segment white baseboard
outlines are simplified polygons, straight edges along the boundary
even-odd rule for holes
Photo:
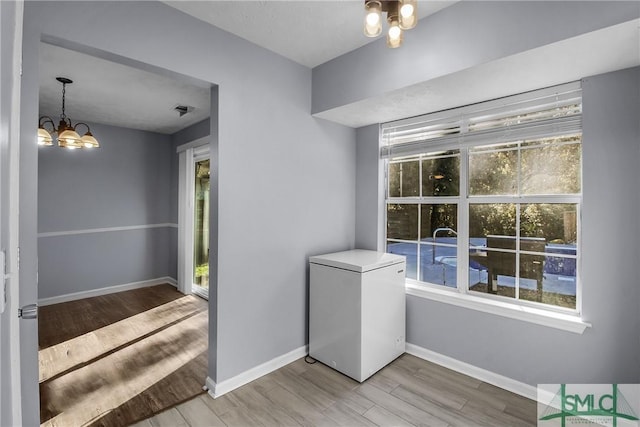
[[[286,354],[277,357],[260,365],[250,369],[229,379],[216,384],[210,377],[207,376],[205,386],[207,387],[209,395],[215,398],[219,397],[231,391],[274,371],[290,363],[303,357],[307,354],[308,350],[307,346],[303,346]]]
[[[158,278],[142,281],[110,286],[101,288],[67,294],[51,297],[38,299],[38,305],[43,306],[66,302],[114,293],[135,289],[153,286],[161,284],[169,284],[173,286],[177,286],[177,281],[173,278],[166,276]]]
[[[501,375],[469,364],[439,353],[423,348],[413,344],[407,343],[406,348],[407,353],[455,371],[472,377],[530,399],[537,400],[537,388],[530,385]]]

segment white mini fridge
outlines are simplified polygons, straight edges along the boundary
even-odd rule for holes
[[[405,270],[406,262],[404,256],[364,250],[353,250],[310,257],[309,356],[360,382],[365,380],[405,352]]]

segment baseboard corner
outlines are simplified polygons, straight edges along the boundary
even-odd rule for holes
[[[216,383],[209,377],[206,380],[206,385],[209,394],[215,399],[265,375],[270,373],[288,364],[305,356],[308,352],[308,347],[305,345],[289,352],[239,374],[226,380]]]
[[[215,398],[219,396],[215,396],[216,384],[211,378],[212,377],[207,376],[205,382],[205,387],[208,395],[215,399]]]

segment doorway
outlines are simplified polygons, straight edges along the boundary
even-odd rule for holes
[[[210,189],[211,164],[209,154],[208,140],[204,139],[178,147],[180,165],[179,170],[179,237],[178,284],[181,291],[186,294],[193,293],[208,300],[209,294],[209,259],[210,243],[209,239]]]
[[[38,296],[41,307],[39,331],[33,321],[36,336],[34,368],[36,389],[30,395],[40,394],[42,404],[39,412],[37,399],[34,405],[42,423],[80,425],[98,416],[104,425],[108,419],[136,421],[116,414],[128,413],[149,415],[194,393],[200,393],[207,374],[208,348],[208,304],[199,297],[177,293],[172,285],[176,284],[177,182],[175,146],[184,133],[206,134],[210,109],[209,84],[143,65],[134,68],[126,58],[95,56],[90,53],[38,40],[37,56],[39,77],[37,116],[55,117],[61,110],[63,89],[55,76],[69,76],[75,83],[66,88],[66,109],[75,122],[89,123],[101,146],[94,150],[66,150],[57,146],[40,146],[23,143],[27,150],[35,150],[31,169],[38,186],[33,233],[37,233],[37,267],[26,271],[38,272]],[[124,91],[113,81],[129,76],[127,80],[146,83],[130,85]],[[195,108],[183,114],[171,106],[178,102]],[[100,117],[86,118],[95,105],[105,109]],[[135,118],[136,124],[118,119],[115,113]],[[56,320],[56,304],[60,307],[65,324]],[[75,301],[81,308],[77,316],[71,315]],[[138,108],[135,103],[144,101],[154,105]],[[143,115],[159,114],[151,120],[142,120]],[[105,304],[110,297],[118,298],[112,305]],[[46,328],[50,325],[56,326],[51,335]],[[36,425],[37,421],[28,419],[25,424]],[[72,181],[73,187],[57,184]]]
[[[193,249],[194,269],[192,291],[198,295],[208,299],[209,267],[209,206],[210,172],[210,160],[206,152],[206,158],[196,158],[194,166],[194,227],[193,231],[194,235],[194,245]]]

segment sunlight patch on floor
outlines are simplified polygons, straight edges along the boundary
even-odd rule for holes
[[[126,345],[173,323],[202,311],[197,305],[193,304],[191,298],[183,297],[154,308],[69,340],[39,351],[39,382],[45,381],[68,370],[86,363],[120,347]]]
[[[176,323],[162,330],[161,334],[152,334],[130,345],[126,345],[110,354],[98,358],[91,363],[44,382],[41,387],[49,389],[50,407],[55,409],[53,417],[43,422],[42,426],[80,426],[101,418],[191,361],[203,352],[207,351],[207,341],[198,338],[208,326],[208,312],[202,311],[181,322],[179,318],[199,310],[195,307],[190,307],[186,304],[176,304],[166,318],[157,315],[145,317],[146,314],[156,309],[137,315],[96,331],[95,337],[88,339],[84,345],[91,345],[90,342],[100,336],[99,331],[121,343],[117,334],[122,333],[129,339],[142,336],[159,328],[175,319]],[[98,348],[95,357],[105,353],[104,348]],[[165,310],[174,303],[170,303],[157,308]],[[186,314],[182,308],[188,309]]]

